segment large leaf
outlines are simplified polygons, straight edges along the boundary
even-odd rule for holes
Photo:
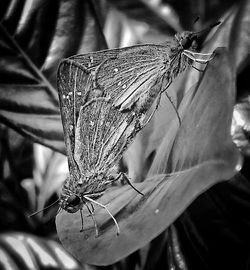
[[[150,173],[152,176],[136,186],[144,195],[143,197],[127,186],[108,190],[100,200],[101,203],[106,204],[117,220],[122,233],[116,237],[116,229],[112,220],[104,209],[95,209],[95,215],[100,233],[99,238],[95,237],[93,221],[84,209],[84,232],[80,233],[81,223],[80,213],[70,214],[63,211],[57,216],[56,223],[59,236],[64,246],[80,261],[91,264],[104,265],[114,263],[147,243],[167,228],[199,194],[203,192],[217,182],[229,179],[236,173],[236,166],[239,161],[239,154],[232,142],[230,134],[230,129],[235,93],[235,87],[233,79],[233,71],[227,54],[224,49],[219,49],[214,58],[209,64],[198,86],[190,91],[181,104],[180,114],[183,119],[179,129],[176,117],[166,133]]]

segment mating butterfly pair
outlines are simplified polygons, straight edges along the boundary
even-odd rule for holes
[[[118,163],[124,152],[140,130],[150,121],[160,101],[161,94],[165,92],[175,77],[183,71],[190,64],[197,62],[205,64],[213,57],[211,53],[204,54],[195,52],[199,33],[185,32],[175,35],[173,40],[162,45],[140,45],[118,49],[107,50],[73,56],[62,61],[58,70],[58,85],[61,113],[70,173],[64,184],[60,199],[61,208],[71,213],[78,212],[85,204],[93,220],[98,236],[98,228],[94,215],[94,205],[105,208],[117,227],[117,235],[120,230],[117,222],[106,206],[95,200],[101,197],[107,188],[119,180],[124,180],[134,188],[130,183],[126,174],[118,172]],[[157,98],[156,106],[149,116],[147,113]]]

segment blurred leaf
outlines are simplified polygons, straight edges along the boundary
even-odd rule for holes
[[[3,183],[3,179],[1,179],[0,184],[0,214],[1,212],[0,230],[1,232],[13,230],[22,231],[32,231],[33,229],[31,221],[24,215],[25,209],[23,203],[19,196],[20,196],[20,188],[19,190],[19,194],[17,188],[15,190],[7,188],[7,186]]]
[[[223,13],[231,7],[236,1],[232,0],[226,1],[219,0],[215,1],[208,1],[202,0],[198,1],[194,0],[189,0],[184,2],[180,0],[175,1],[167,0],[163,0],[163,2],[170,4],[175,11],[179,16],[180,23],[185,29],[190,30],[197,26],[201,26],[208,25],[215,22],[219,18],[221,17]],[[199,20],[194,24],[196,17],[199,17]]]
[[[35,145],[34,147],[35,153],[34,180],[36,184],[37,190],[37,202],[36,209],[33,209],[33,211],[37,211],[43,209],[48,201],[54,193],[58,193],[62,185],[65,180],[68,173],[68,169],[67,160],[65,156],[59,153],[53,151],[40,145]]]
[[[21,25],[19,20],[23,11],[22,1],[13,1],[6,7],[6,11],[0,24],[0,95],[0,120],[7,125],[26,136],[57,151],[64,152],[64,147],[63,134],[58,104],[58,98],[56,88],[56,74],[57,66],[61,58],[91,50],[101,49],[106,47],[106,45],[97,18],[96,10],[91,1],[70,1],[64,0],[52,1],[44,0],[34,1],[32,7],[28,12]]]
[[[56,220],[58,234],[64,246],[81,262],[104,265],[117,261],[144,245],[159,234],[169,226],[198,195],[219,181],[227,180],[233,176],[239,159],[239,155],[231,140],[230,129],[235,92],[231,66],[227,55],[224,50],[220,49],[214,58],[209,64],[197,88],[183,100],[183,106],[185,110],[181,110],[182,124],[178,131],[178,119],[173,120],[172,124],[167,131],[155,159],[150,172],[151,177],[142,183],[134,184],[144,195],[143,197],[127,186],[107,191],[101,199],[102,203],[107,206],[118,222],[122,233],[118,236],[114,235],[116,230],[112,220],[104,209],[95,209],[95,216],[100,232],[100,237],[95,237],[93,221],[84,209],[84,232],[80,234],[81,222],[80,213],[70,214],[63,211],[58,215]]]
[[[20,47],[17,37],[17,27],[16,22],[13,28],[13,21],[15,21],[15,16],[21,16],[13,10],[12,12],[13,16],[8,16],[2,22],[0,26],[1,35],[1,53],[0,72],[1,76],[0,89],[0,102],[1,106],[0,117],[2,121],[21,133],[47,145],[51,144],[49,137],[54,133],[50,130],[53,125],[55,137],[52,142],[62,148],[63,144],[62,139],[62,133],[59,115],[59,111],[57,105],[57,95],[55,90],[43,75],[38,66],[35,65],[36,59],[31,59],[27,54],[27,46]],[[43,33],[42,28],[42,24],[38,24],[34,29]],[[30,31],[30,39],[34,33],[34,31]],[[38,51],[42,51],[41,48],[43,43]],[[55,148],[55,144],[50,146]],[[45,118],[47,121],[45,126]],[[58,141],[55,140],[56,136]]]
[[[160,4],[156,2],[148,0],[118,0],[120,1],[112,0],[108,0],[109,3],[125,14],[129,17],[135,19],[135,20],[144,22],[160,31],[165,33],[172,34],[182,31],[182,28],[180,27],[178,19],[173,9],[169,5],[165,4]]]
[[[248,97],[243,100],[237,104],[236,103],[233,115],[233,118],[231,130],[232,137],[234,142],[237,146],[242,152],[245,156],[249,156],[250,154],[250,108],[249,97]]]
[[[107,14],[105,24],[104,31],[108,46],[110,49],[115,48],[121,47],[121,45],[123,42],[122,38],[124,37],[124,26],[125,22],[124,16],[121,16],[121,13],[114,9],[109,9]],[[127,37],[126,40],[127,42]]]
[[[36,194],[36,187],[33,178],[25,178],[27,179],[23,179],[21,183],[21,187],[25,190],[28,198],[29,206],[29,210],[30,208],[33,212],[35,208],[36,210],[36,203],[37,199]]]
[[[23,233],[19,232],[14,232],[10,233],[0,234],[0,249],[1,259],[0,263],[1,269],[55,269],[65,270],[69,269],[74,270],[84,270],[85,268],[63,249],[58,243],[53,240],[46,239],[37,237],[30,234]]]
[[[33,146],[31,142],[11,129],[0,123],[0,137],[1,147],[0,154],[1,168],[2,166],[1,172],[1,176],[4,180],[8,179],[8,184],[14,186],[19,184],[22,179],[28,177],[32,177],[32,169],[33,169],[31,165],[33,160]]]
[[[151,28],[147,25],[138,21],[130,19],[121,12],[113,8],[110,8],[106,17],[104,32],[108,44],[110,49],[115,48],[131,46],[136,44],[145,43],[144,40],[147,33]],[[153,37],[160,37],[158,31]]]

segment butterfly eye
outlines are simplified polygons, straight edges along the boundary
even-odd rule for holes
[[[77,206],[80,202],[81,200],[79,199],[81,198],[75,195],[73,195],[69,197],[67,201],[69,206],[73,206],[71,207]]]
[[[197,42],[197,41],[191,38],[187,37],[183,39],[181,43],[184,49],[188,49],[192,48],[195,49],[195,45],[193,48],[192,46],[198,43]]]
[[[192,43],[191,48],[195,50],[198,48],[198,44],[197,40],[193,40]]]

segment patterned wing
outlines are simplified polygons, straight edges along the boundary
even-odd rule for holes
[[[169,67],[170,61],[169,57],[170,51],[170,45],[139,45],[130,47],[112,50],[109,50],[74,56],[70,58],[77,63],[86,66],[91,70],[94,77],[95,84],[104,91],[106,95],[110,95],[114,105],[122,110],[130,109],[137,101],[143,109],[148,108],[147,99],[150,95],[151,99],[159,94],[161,88],[152,90],[158,79],[163,77],[164,74]]]
[[[168,53],[169,47],[158,45],[141,45],[121,49],[109,50],[74,56],[68,59],[76,67],[86,69],[90,72],[88,83],[87,99],[80,110],[75,127],[75,138],[74,159],[78,165],[79,169],[83,173],[110,168],[122,155],[129,144],[134,138],[138,131],[142,128],[146,113],[161,90],[163,75],[168,64]],[[92,95],[97,88],[101,93],[96,101]],[[109,103],[103,98],[110,97]],[[82,84],[78,80],[77,85]]]
[[[75,137],[75,133],[80,107],[84,104],[86,95],[90,89],[91,84],[89,82],[89,72],[75,65],[64,59],[61,63],[58,69],[58,83],[57,81],[58,86],[59,98],[61,114],[63,127],[64,131],[64,135],[69,166],[70,174],[75,176],[78,178],[80,176],[78,167],[74,159]]]
[[[74,157],[79,167],[82,174],[86,174],[85,168],[91,174],[95,172],[103,172],[112,168],[116,171],[117,162],[120,158],[129,144],[141,127],[139,122],[144,120],[145,114],[138,114],[134,112],[121,112],[113,106],[111,101],[108,101],[99,99],[91,103],[87,106],[82,107],[79,114],[76,131],[76,140],[74,153]]]
[[[144,125],[145,115],[162,89],[164,76],[170,68],[170,45],[140,45],[125,48],[95,52],[71,57],[63,62],[59,68],[59,91],[64,129],[70,168],[86,173],[86,171],[100,170],[105,167],[110,167],[121,157],[128,145],[133,139],[137,133]],[[168,83],[168,79],[165,79],[165,83]],[[105,101],[108,96],[109,102]]]

